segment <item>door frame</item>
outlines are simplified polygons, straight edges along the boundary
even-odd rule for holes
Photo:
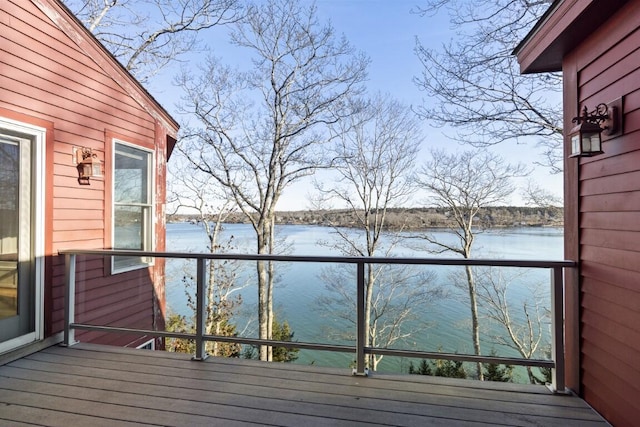
[[[0,116],[0,132],[4,131],[13,132],[31,141],[31,171],[32,187],[31,202],[32,208],[31,241],[34,264],[33,268],[34,292],[33,299],[34,331],[26,334],[0,343],[0,354],[43,339],[44,335],[44,289],[45,267],[45,199],[46,151],[47,129],[42,127],[14,120]]]

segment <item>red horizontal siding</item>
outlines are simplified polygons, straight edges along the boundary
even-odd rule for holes
[[[99,325],[111,325],[128,316],[132,313],[141,312],[152,313],[149,309],[152,305],[152,293],[149,285],[148,287],[131,288],[123,290],[117,294],[113,294],[100,298],[95,298],[88,292],[91,299],[87,298],[83,298],[81,294],[77,295],[76,315],[78,320],[82,322],[98,322]]]
[[[640,26],[640,1],[633,1],[628,3],[601,28],[593,33],[572,55],[573,65],[577,66],[577,96],[579,107],[587,106],[590,110],[600,103],[606,103],[623,96],[623,135],[603,140],[604,155],[579,160],[579,214],[581,337],[581,383],[584,397],[615,426],[633,426],[640,417],[640,340],[640,145]]]
[[[103,216],[101,210],[95,210],[87,209],[83,206],[79,206],[74,209],[61,209],[56,212],[55,220],[60,221],[71,220],[76,221],[79,217],[89,221],[98,220],[102,220]]]
[[[151,283],[148,281],[131,288],[131,282],[122,286],[105,286],[83,290],[79,289],[76,295],[76,322],[85,323],[101,326],[143,327],[143,325],[135,325],[127,323],[129,318],[136,315],[152,317],[154,302],[154,296]],[[64,293],[58,292],[53,301],[54,310],[64,310]]]
[[[629,315],[633,316],[634,313],[640,312],[640,294],[625,288],[619,287],[613,284],[592,279],[590,280],[585,280],[583,286],[583,292],[586,294],[595,296],[603,301],[620,307],[625,310],[632,310]],[[601,290],[607,290],[604,292]]]
[[[640,352],[640,327],[635,322],[636,311],[632,309],[619,305],[602,297],[610,292],[605,286],[597,289],[592,289],[591,293],[583,290],[583,295],[582,306],[589,315],[585,317],[585,324],[589,324],[590,320],[594,321],[592,327],[606,332],[611,339],[617,339],[619,343],[632,348],[637,352]],[[620,352],[625,357],[632,356],[632,353],[626,352]],[[635,338],[635,341],[627,343],[627,339]]]
[[[581,260],[601,263],[616,268],[638,272],[640,272],[640,252],[636,252],[619,249],[612,249],[608,248],[583,245],[581,248]]]
[[[81,341],[88,341],[100,344],[118,346],[127,346],[134,347],[153,338],[146,336],[141,337],[131,334],[118,334],[105,332],[83,331],[76,331],[76,338]],[[129,324],[136,325],[137,328],[144,329],[152,329],[152,319],[149,315],[149,313],[137,313],[132,316],[124,320]]]
[[[104,207],[104,200],[92,200],[80,199],[83,200],[79,203],[77,198],[64,198],[58,197],[54,199],[54,209],[73,209],[77,208],[82,209],[98,210],[103,211]],[[83,218],[79,216],[76,218],[81,222]]]
[[[87,239],[92,240],[100,240],[104,235],[104,229],[79,229],[81,230],[65,231],[52,231],[53,238],[58,244],[76,242],[85,242]]]
[[[636,361],[634,357],[628,353],[622,354],[610,351],[610,349],[593,346],[592,351],[588,352],[594,360],[600,361],[609,360],[608,367],[604,367],[607,376],[611,376],[619,381],[623,381],[627,380],[630,383],[624,387],[633,394],[640,394],[640,375],[635,368]],[[602,332],[590,326],[586,326],[585,335],[596,341],[602,338]]]
[[[631,212],[636,211],[640,211],[640,191],[626,191],[628,192],[612,193],[611,192],[597,195],[584,195],[581,200],[581,210],[584,212],[616,212],[627,211]]]
[[[605,282],[629,290],[633,292],[637,292],[637,272],[629,270],[624,270],[594,262],[584,263],[580,270],[583,277],[592,278],[598,281]]]
[[[640,230],[640,212],[635,211],[633,212],[582,212],[580,216],[581,224],[581,228],[590,228],[608,230],[631,231],[635,232]]]
[[[580,244],[587,246],[634,251],[638,251],[638,243],[640,240],[640,232],[612,230],[596,229],[583,229],[580,238]]]
[[[624,109],[627,115],[628,114],[634,113],[640,109],[640,86],[633,91],[625,95],[624,102],[625,102]],[[632,124],[637,124],[637,120],[632,120]],[[637,128],[633,129],[630,131],[637,131]]]
[[[77,221],[73,220],[54,220],[53,225],[54,231],[67,231],[76,230],[80,227],[83,229],[99,229],[103,230],[105,226],[103,219],[93,220],[85,219],[80,226]]]
[[[587,383],[600,385],[599,389],[591,388],[584,389],[584,398],[608,420],[616,427],[636,426],[637,417],[635,417],[637,405],[634,395],[624,395],[615,387],[619,382],[613,378],[603,375],[605,366],[587,355],[583,355],[583,380]]]
[[[586,182],[592,179],[613,176],[623,173],[635,172],[637,169],[637,164],[640,164],[640,141],[635,135],[631,134],[615,139],[616,144],[606,142],[606,154],[592,158],[593,162],[589,163],[585,163],[581,169],[581,181]],[[581,190],[583,195],[590,195],[583,187]],[[618,150],[613,151],[614,145],[617,145]],[[616,191],[616,188],[609,188],[609,191]],[[627,150],[621,152],[620,148]],[[620,156],[620,154],[625,154],[625,156]]]
[[[88,61],[83,52],[74,44],[67,39],[60,30],[47,20],[41,20],[32,14],[21,13],[21,7],[17,6],[11,7],[12,3],[9,1],[6,10],[15,14],[10,18],[14,21],[13,31],[7,33],[8,50],[14,50],[21,49],[22,56],[16,57],[12,55],[5,60],[30,62],[27,66],[15,66],[19,69],[30,70],[35,77],[39,75],[55,85],[69,90],[69,94],[76,93],[84,95],[86,99],[95,99],[106,108],[114,107],[114,113],[119,109],[128,108],[135,114],[142,118],[146,116],[138,106],[135,101],[124,92],[121,87],[115,84],[99,66],[92,61]],[[56,62],[58,67],[50,68],[51,62]],[[123,103],[122,108],[118,108],[118,103]],[[93,79],[86,79],[89,75]]]
[[[33,2],[20,0],[1,0],[0,5],[0,21],[3,25],[0,46],[0,109],[53,124],[46,160],[47,202],[47,249],[51,256],[47,261],[46,296],[46,321],[48,334],[58,332],[62,327],[64,292],[64,272],[63,257],[55,256],[57,250],[73,248],[102,248],[109,244],[110,228],[110,160],[104,156],[111,151],[108,135],[117,135],[132,143],[164,150],[159,135],[164,135],[167,115],[156,108],[154,103],[122,76],[119,66],[103,69],[111,61],[89,42],[77,42],[62,31]],[[106,259],[99,258],[78,264],[77,314],[89,316],[99,322],[114,322],[122,326],[152,328],[155,305],[151,272],[147,269],[104,277]],[[89,147],[106,163],[106,178],[91,180],[90,186],[80,186],[77,181],[77,170],[72,161],[72,146]],[[135,336],[108,339],[113,342],[130,342]],[[45,8],[58,6],[42,1]],[[165,202],[159,190],[158,203]],[[78,30],[79,38],[85,37],[83,31]],[[156,219],[160,232],[162,220]],[[135,97],[147,105],[143,107]],[[132,95],[127,92],[133,88]]]
[[[640,189],[640,171],[633,171],[607,176],[582,181],[580,194],[583,196],[598,194],[607,194],[629,192]]]
[[[627,49],[620,49],[619,47],[624,45],[619,45],[614,49],[608,51],[606,55],[600,58],[589,67],[582,69],[579,75],[580,79],[579,83],[584,94],[596,94],[601,95],[603,99],[613,100],[621,93],[628,93],[637,89],[637,85],[632,84],[632,80],[638,76],[639,70],[635,69],[636,55],[640,54],[640,47],[636,46],[631,52]],[[632,34],[629,38],[630,42],[639,36]],[[609,92],[611,94],[609,98],[605,98]],[[602,67],[606,67],[606,72],[603,72]],[[610,58],[615,58],[615,61],[611,61]]]
[[[631,56],[638,53],[639,47],[637,43],[637,39],[634,35],[638,30],[628,29],[628,33],[624,35],[624,38],[616,45],[616,49],[609,49],[602,52],[597,61],[593,62],[587,66],[582,68],[580,72],[580,83],[583,88],[587,89],[586,84],[597,79],[604,74],[608,75],[610,74],[619,76],[627,73],[629,69],[622,66],[623,64],[628,67],[629,61],[633,62]],[[621,69],[615,70],[613,67],[618,67]]]
[[[92,136],[99,143],[104,131],[104,123],[108,123],[112,126],[120,129],[122,133],[137,139],[152,137],[153,124],[140,120],[139,123],[135,121],[134,110],[129,113],[115,107],[104,106],[89,96],[80,96],[66,88],[54,85],[49,81],[43,79],[39,81],[33,77],[24,77],[30,79],[30,84],[40,84],[37,88],[16,80],[12,80],[7,76],[2,78],[2,83],[6,90],[5,98],[8,102],[19,103],[26,99],[30,99],[42,105],[55,107],[57,119],[65,122],[60,124],[60,129],[67,131],[75,137],[67,141],[77,145],[79,140],[85,140]],[[65,84],[71,84],[68,80]]]

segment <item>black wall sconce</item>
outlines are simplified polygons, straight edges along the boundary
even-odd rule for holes
[[[569,157],[587,157],[602,154],[602,139],[601,134],[612,135],[620,132],[619,115],[619,105],[599,103],[591,113],[585,105],[581,116],[572,118],[572,122],[578,124],[570,131],[571,149],[571,153]]]
[[[73,147],[73,153],[74,151],[73,159],[78,171],[78,181],[80,185],[90,185],[90,178],[103,178],[102,162],[98,158],[96,154],[92,152],[92,148],[81,147]]]

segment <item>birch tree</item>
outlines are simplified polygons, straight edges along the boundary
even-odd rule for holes
[[[218,25],[228,24],[241,18],[243,13],[240,0],[64,0],[64,2],[84,24],[105,46],[123,66],[141,82],[146,82],[159,71],[174,61],[180,61],[184,54],[200,49],[198,34],[202,31]]]
[[[197,73],[191,69],[184,72],[178,81],[186,94],[182,108],[183,112],[192,114],[198,124],[185,132],[183,144],[179,147],[198,170],[212,177],[227,190],[237,206],[255,230],[258,254],[272,254],[277,250],[274,227],[276,206],[284,190],[292,183],[328,165],[325,159],[326,145],[331,139],[326,127],[338,123],[349,111],[344,108],[349,98],[359,94],[369,60],[355,51],[344,38],[337,37],[332,26],[318,23],[315,6],[293,0],[277,0],[250,5],[246,17],[232,28],[231,42],[251,56],[251,68],[245,71],[233,69],[210,57]],[[272,338],[274,265],[269,262],[257,262],[259,338],[266,339]],[[272,350],[270,346],[261,346],[260,360],[272,360]]]
[[[451,252],[459,255],[466,259],[471,258],[472,250],[476,235],[482,229],[482,220],[477,216],[480,208],[506,202],[515,189],[511,179],[523,176],[526,172],[522,165],[512,165],[504,162],[502,158],[483,149],[475,149],[453,154],[448,154],[441,150],[431,150],[431,159],[423,167],[418,180],[423,189],[429,193],[431,204],[436,207],[445,208],[450,214],[452,222],[448,229],[456,238],[452,243],[439,239],[428,233],[420,236],[430,244],[430,251],[437,253]],[[474,272],[471,266],[465,266],[465,285],[469,301],[473,347],[476,355],[481,355],[478,305],[478,292]],[[482,363],[477,363],[477,373],[479,380],[483,379]]]
[[[235,247],[232,235],[225,241],[221,240],[223,224],[233,210],[232,199],[225,193],[225,188],[220,187],[210,175],[195,172],[185,162],[179,152],[169,168],[173,178],[169,180],[168,203],[174,213],[187,212],[196,217],[207,239],[207,250],[212,254],[233,251]],[[246,285],[238,282],[240,265],[232,260],[209,260],[207,267],[205,302],[205,335],[234,336],[237,329],[231,320],[242,304],[240,292]],[[214,341],[205,343],[207,352],[214,356],[237,356],[242,352],[239,344]],[[188,306],[195,311],[196,307],[193,290],[195,278],[188,270],[183,277]],[[182,328],[195,331],[195,326],[184,317],[180,319],[173,319]],[[195,345],[189,345],[187,349],[195,351]]]
[[[333,154],[333,170],[337,176],[330,186],[316,185],[325,202],[334,201],[349,208],[356,222],[349,229],[334,227],[334,232],[339,238],[336,243],[320,242],[348,256],[390,256],[399,239],[402,226],[394,232],[386,230],[388,208],[402,206],[415,191],[414,176],[416,156],[422,139],[418,120],[409,108],[385,95],[378,95],[343,122],[338,133],[340,137]],[[388,347],[399,340],[410,337],[413,332],[404,325],[414,317],[416,308],[422,307],[430,301],[435,292],[429,285],[431,278],[428,274],[419,274],[406,266],[397,267],[366,264],[365,269],[365,328],[367,332],[365,346]],[[321,311],[355,324],[355,292],[352,286],[346,287],[344,277],[356,277],[344,268],[330,268],[321,274],[331,295],[319,299]],[[368,367],[374,371],[383,356],[368,355]]]
[[[541,349],[546,349],[544,338],[544,329],[550,325],[550,312],[544,309],[542,298],[544,291],[539,287],[531,287],[531,296],[522,302],[522,311],[518,314],[514,308],[515,304],[511,298],[509,293],[512,283],[523,279],[516,275],[509,277],[492,269],[487,269],[478,279],[478,298],[483,302],[484,314],[488,319],[496,323],[503,330],[505,334],[494,334],[491,339],[496,343],[510,348],[516,351],[525,359],[530,359],[539,354]],[[526,369],[529,381],[533,384],[545,384],[545,379],[537,376],[531,367],[527,365]]]
[[[562,171],[562,145],[563,139],[561,93],[561,74],[521,75],[516,59],[511,53],[550,5],[552,0],[425,0],[416,11],[431,20],[437,12],[448,13],[451,26],[455,31],[455,39],[437,48],[428,48],[420,38],[416,38],[415,53],[423,66],[422,73],[414,78],[415,84],[429,96],[417,112],[436,125],[453,128],[453,140],[478,147],[484,147],[505,142],[514,143],[536,142],[542,158],[536,163],[549,168],[554,174]]]

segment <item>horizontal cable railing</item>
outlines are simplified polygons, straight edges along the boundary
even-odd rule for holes
[[[58,252],[65,257],[65,302],[64,345],[75,344],[75,330],[84,330],[128,334],[143,334],[147,336],[195,340],[196,347],[194,360],[206,359],[205,342],[212,341],[243,344],[257,346],[265,345],[269,346],[338,352],[355,353],[356,359],[354,375],[366,375],[365,355],[379,355],[513,365],[547,368],[552,370],[552,391],[563,392],[565,388],[564,332],[564,288],[563,273],[565,268],[576,267],[575,261],[550,261],[528,260],[427,258],[387,257],[298,256],[287,255],[231,254],[139,251],[129,250],[62,250]],[[504,267],[549,269],[551,273],[551,299],[552,343],[550,360],[475,355],[370,347],[364,345],[367,331],[365,325],[365,268],[367,264]],[[357,268],[356,345],[323,344],[295,341],[281,341],[231,336],[210,335],[204,334],[205,316],[205,298],[206,264],[207,260],[228,260],[354,264]],[[195,259],[197,263],[196,296],[196,334],[84,324],[75,322],[75,311],[76,259],[78,255],[143,257],[152,258]]]

